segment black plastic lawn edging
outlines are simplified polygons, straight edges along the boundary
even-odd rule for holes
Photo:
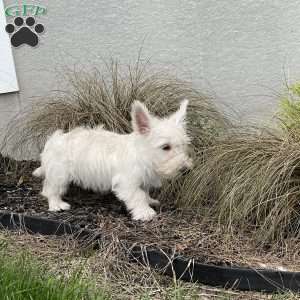
[[[130,256],[133,262],[138,261],[154,268],[166,275],[190,282],[197,282],[215,287],[232,288],[238,290],[242,290],[272,292],[281,292],[287,290],[298,292],[300,291],[300,272],[286,272],[274,270],[260,269],[254,269],[243,267],[234,267],[218,266],[200,263],[192,259],[188,259],[179,255],[170,256],[161,250],[148,247],[136,246],[130,250]],[[38,233],[44,235],[59,235],[70,234],[80,240],[87,241],[95,243],[101,239],[101,234],[72,225],[68,223],[37,217],[29,216],[21,214],[0,211],[0,227],[12,230],[25,230],[31,233]]]
[[[71,235],[75,238],[84,241],[94,241],[100,238],[100,234],[89,230],[83,229],[79,226],[71,225],[70,223],[53,220],[40,217],[24,215],[24,214],[13,213],[4,211],[0,211],[0,227],[11,230],[23,230],[33,234],[50,235],[62,236],[66,234]]]
[[[145,264],[153,267],[162,270],[163,274],[174,277],[189,282],[197,282],[216,287],[231,288],[239,290],[251,291],[280,292],[284,290],[288,290],[296,292],[300,292],[300,272],[287,272],[263,269],[254,269],[243,267],[232,267],[218,266],[200,263],[192,259],[188,259],[178,255],[171,257],[162,251],[148,247],[139,247],[137,246],[132,249],[131,253],[134,258]]]

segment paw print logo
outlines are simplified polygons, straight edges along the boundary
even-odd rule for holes
[[[30,17],[26,18],[25,23],[24,25],[24,19],[21,17],[16,17],[14,20],[14,24],[10,23],[6,25],[5,29],[7,33],[11,34],[11,44],[15,47],[17,47],[23,44],[26,44],[32,47],[34,47],[38,45],[39,40],[38,35],[44,32],[45,28],[42,24],[34,24],[36,23],[34,18]]]

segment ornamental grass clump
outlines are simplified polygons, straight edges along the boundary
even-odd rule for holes
[[[192,208],[199,211],[204,217],[212,219],[232,232],[237,229],[242,230],[252,230],[256,240],[263,243],[282,241],[288,237],[298,237],[300,224],[300,84],[289,87],[287,95],[281,99],[277,121],[277,125],[281,129],[253,128],[246,126],[242,128],[233,127],[220,135],[198,155],[193,169],[182,181],[180,187],[177,187],[176,202],[178,207]]]
[[[108,69],[103,72],[97,69],[89,72],[67,72],[66,76],[69,87],[64,91],[57,92],[26,109],[10,124],[4,142],[7,152],[14,156],[22,156],[36,149],[40,152],[43,148],[47,137],[59,128],[67,131],[77,126],[89,126],[93,127],[99,124],[103,124],[105,129],[121,133],[131,133],[130,114],[130,108],[134,100],[138,100],[144,103],[150,111],[159,116],[165,116],[177,110],[180,102],[185,98],[189,99],[189,116],[187,128],[193,140],[193,145],[197,148],[210,144],[215,137],[225,128],[229,126],[229,122],[225,116],[219,112],[209,97],[205,96],[186,82],[162,73],[148,73],[144,66],[139,63],[128,67],[127,72],[122,72],[116,62],[112,62]]]
[[[237,228],[254,231],[258,240],[262,242],[268,242],[274,240],[280,240],[285,237],[298,235],[300,219],[300,144],[266,132],[262,134],[252,132],[240,133],[231,134],[221,139],[213,145],[209,146],[195,164],[195,168],[185,177],[180,191],[177,195],[177,201],[180,206],[194,207],[200,209],[205,209],[204,215],[213,218],[232,231]]]
[[[249,127],[239,128],[233,128],[229,131],[225,132],[215,140],[213,144],[207,146],[198,157],[194,168],[184,179],[180,189],[176,196],[177,206],[193,207],[195,209],[204,210],[203,215],[213,219],[233,232],[237,227],[241,230],[252,230],[257,240],[261,242],[280,241],[287,237],[299,236],[300,215],[300,85],[295,85],[289,88],[288,93],[281,101],[278,115],[277,124],[280,129],[254,128]]]

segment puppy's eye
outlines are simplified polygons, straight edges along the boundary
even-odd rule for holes
[[[171,146],[168,144],[163,144],[165,145],[161,146],[162,150],[166,151],[170,151],[171,150]]]

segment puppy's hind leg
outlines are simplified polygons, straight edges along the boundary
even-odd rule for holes
[[[68,182],[68,178],[65,173],[64,175],[60,174],[61,175],[57,177],[51,176],[54,174],[46,174],[46,179],[45,177],[42,193],[42,195],[46,197],[48,200],[49,207],[49,211],[53,211],[68,210],[70,209],[70,204],[62,200],[62,197],[65,193],[67,189],[69,181]]]

